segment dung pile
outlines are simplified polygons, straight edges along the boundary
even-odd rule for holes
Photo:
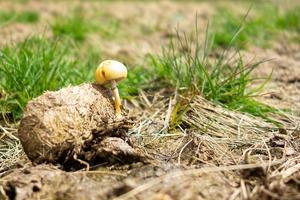
[[[138,160],[141,156],[133,147],[131,140],[127,135],[128,129],[132,126],[133,121],[123,113],[123,117],[118,119],[116,117],[110,90],[95,84],[83,84],[79,86],[69,87],[53,92],[47,92],[29,102],[25,109],[18,133],[20,139],[25,152],[29,158],[34,163],[47,163],[60,164],[67,168],[73,168],[80,166],[108,161],[113,162],[117,160],[123,162]]]

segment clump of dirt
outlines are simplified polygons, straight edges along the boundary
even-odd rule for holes
[[[121,119],[116,118],[113,102],[110,90],[95,84],[83,84],[83,85],[65,88],[54,92],[47,92],[29,102],[26,107],[19,127],[18,134],[25,152],[31,161],[38,164],[44,162],[48,163],[61,164],[65,169],[75,168],[84,165],[99,163],[107,161],[127,161],[138,160],[141,156],[133,147],[131,140],[127,134],[128,130],[132,125],[134,121],[124,113]],[[122,159],[118,159],[121,155]]]
[[[37,199],[98,199],[108,199],[108,196],[114,188],[109,184],[101,184],[89,178],[82,173],[68,173],[58,169],[56,167],[47,165],[39,165],[35,167],[29,167],[21,169],[16,170],[12,173],[4,178],[2,186],[2,191],[0,191],[0,199],[18,200]],[[119,187],[116,184],[115,187]]]
[[[196,199],[200,197],[213,197],[220,198],[228,185],[216,172],[214,176],[204,175],[187,176],[183,174],[185,169],[183,167],[166,164],[160,166],[150,165],[139,166],[129,165],[128,169],[124,169],[127,173],[116,172],[116,170],[106,170],[95,171],[91,174],[88,172],[67,172],[60,170],[55,167],[47,165],[39,165],[35,167],[27,167],[16,170],[4,178],[0,186],[0,195],[1,199],[17,200],[38,199],[81,199],[89,200],[90,199],[132,199],[135,194],[140,199]],[[217,187],[222,187],[224,190],[215,193]],[[232,189],[227,189],[228,194]],[[205,190],[205,188],[212,188],[209,190]],[[133,191],[134,195],[129,191]]]

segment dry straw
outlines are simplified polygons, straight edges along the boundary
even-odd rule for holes
[[[19,140],[16,136],[17,130],[14,126],[7,123],[6,122],[6,126],[4,126],[0,125],[0,176],[4,171],[9,169],[19,161],[23,153],[21,144]]]

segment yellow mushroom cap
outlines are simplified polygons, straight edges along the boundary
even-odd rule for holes
[[[113,80],[117,81],[117,82],[127,77],[127,68],[121,63],[117,61],[113,60],[105,60],[97,67],[95,75],[96,81],[99,84],[105,84]]]

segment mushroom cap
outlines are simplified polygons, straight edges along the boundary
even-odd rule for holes
[[[120,62],[113,60],[105,60],[97,67],[95,75],[96,81],[99,84],[105,84],[113,80],[114,80],[117,82],[127,77],[127,69],[125,65],[124,65]]]

